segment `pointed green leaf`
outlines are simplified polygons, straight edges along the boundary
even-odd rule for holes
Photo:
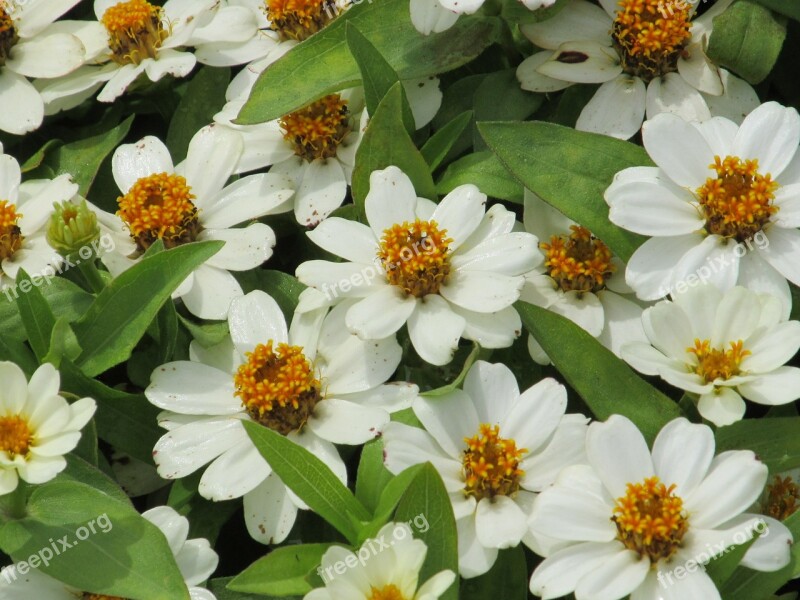
[[[277,548],[248,567],[227,585],[228,589],[238,592],[260,594],[270,596],[278,596],[305,595],[313,589],[308,577],[320,564],[323,555],[332,544],[303,544]]]

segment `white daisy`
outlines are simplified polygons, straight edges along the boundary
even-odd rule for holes
[[[49,362],[36,369],[29,382],[23,372],[16,364],[9,362],[0,362],[0,469],[0,496],[16,490],[19,479],[32,484],[40,484],[51,480],[67,466],[64,456],[75,448],[81,436],[81,430],[92,417],[96,409],[95,401],[90,398],[84,398],[70,404],[59,394],[60,375]]]
[[[311,227],[323,220],[346,199],[347,186],[351,184],[356,153],[370,117],[364,107],[363,88],[355,88],[329,95],[279,119],[256,125],[238,125],[233,123],[247,100],[258,77],[264,69],[290,49],[295,43],[290,40],[281,43],[265,58],[244,68],[231,83],[227,92],[228,102],[214,118],[215,122],[238,131],[245,139],[245,150],[237,168],[237,172],[246,172],[272,165],[271,171],[285,173],[295,179],[297,191],[294,207],[295,216],[299,224]],[[439,110],[442,99],[438,77],[429,77],[402,82],[418,129],[428,124]]]
[[[79,22],[73,21],[54,24],[57,19],[77,4],[80,0],[32,0],[8,2],[4,0],[0,5],[0,107],[0,130],[19,135],[35,130],[41,125],[44,114],[44,103],[40,94],[28,78],[56,79],[64,76],[81,66],[86,58],[86,50],[78,33],[82,26]]]
[[[20,166],[16,159],[7,154],[0,154],[0,289],[7,289],[14,285],[14,281],[20,268],[24,269],[31,276],[47,273],[54,274],[64,260],[47,244],[46,233],[54,203],[71,199],[78,190],[78,185],[73,183],[69,175],[61,175],[52,180],[30,180],[22,183]],[[17,295],[12,289],[6,293]]]
[[[410,0],[410,15],[412,23],[417,30],[425,35],[442,32],[453,26],[461,14],[473,14],[483,6],[485,0]],[[532,10],[552,6],[556,0],[520,0],[528,9]]]
[[[280,211],[293,194],[292,183],[285,176],[273,173],[250,175],[225,186],[242,152],[243,144],[239,134],[212,124],[200,130],[191,140],[186,160],[175,167],[165,145],[157,138],[149,136],[134,144],[121,145],[112,157],[113,176],[123,195],[118,200],[118,214],[138,249],[130,258],[118,252],[105,254],[102,260],[114,275],[133,265],[156,239],[161,239],[167,249],[192,241],[219,240],[226,242],[224,247],[196,270],[180,285],[174,296],[182,299],[190,312],[203,319],[225,319],[231,299],[242,295],[243,291],[230,271],[243,271],[255,268],[271,257],[276,238],[270,226],[256,222],[239,229],[235,225]],[[119,221],[115,228],[106,214],[102,221],[111,229],[120,229]]]
[[[678,418],[667,424],[657,436],[651,452],[639,430],[626,418],[615,414],[604,423],[592,423],[586,437],[586,451],[590,466],[581,465],[569,467],[560,474],[554,486],[541,493],[534,504],[529,525],[539,533],[562,540],[564,546],[547,556],[535,570],[529,583],[532,594],[547,600],[574,593],[576,600],[603,599],[660,600],[666,598],[701,598],[705,600],[720,600],[720,594],[703,566],[730,546],[742,544],[763,531],[761,516],[743,513],[759,497],[769,471],[750,450],[730,451],[714,456],[714,435],[709,427]],[[781,524],[772,520],[770,530],[750,547],[741,564],[751,569],[773,571],[789,563],[792,534]]]
[[[647,341],[641,323],[642,307],[632,299],[624,296],[634,293],[623,280],[624,265],[603,242],[592,235],[587,229],[576,224],[530,191],[525,189],[524,225],[526,229],[540,240],[539,246],[545,253],[544,263],[536,270],[526,275],[526,284],[519,299],[548,309],[573,321],[618,355],[621,345],[630,341]],[[545,364],[549,362],[543,350],[533,337],[529,335],[528,348],[535,361]]]
[[[422,540],[414,539],[408,524],[390,522],[383,527],[374,538],[367,538],[357,553],[340,546],[331,546],[324,554],[318,572],[326,585],[305,595],[304,600],[411,600],[437,600],[455,582],[456,574],[449,570],[440,571],[419,587],[419,577],[427,552],[427,546]],[[342,569],[341,564],[349,568],[342,574],[338,572]]]
[[[626,281],[642,300],[654,300],[702,281],[711,281],[724,290],[737,284],[781,297],[787,317],[791,306],[790,291],[785,279],[800,285],[800,156],[797,152],[800,141],[800,116],[796,110],[770,102],[753,111],[739,127],[727,119],[715,118],[703,123],[688,123],[673,115],[661,115],[645,123],[643,130],[644,147],[658,167],[633,167],[619,172],[605,194],[612,222],[628,230],[653,237],[636,250],[628,263]]]
[[[714,115],[725,116],[738,122],[759,103],[756,93],[747,83],[712,63],[705,53],[711,31],[712,19],[728,7],[733,0],[720,0],[699,18],[693,19],[698,2],[666,2],[662,0],[600,0],[601,8],[584,0],[567,0],[563,9],[552,18],[541,22],[521,25],[521,30],[533,43],[546,50],[527,58],[518,68],[517,75],[523,89],[538,92],[554,92],[578,83],[603,84],[583,110],[575,127],[580,130],[600,133],[624,139],[632,137],[640,128],[646,112],[648,119],[664,112],[676,114],[687,120],[703,121]]]
[[[256,22],[248,12],[225,13],[225,17],[212,24],[212,19],[219,7],[219,0],[167,0],[162,7],[145,0],[94,0],[94,12],[99,23],[105,31],[105,46],[93,51],[92,64],[87,65],[56,83],[41,88],[50,114],[76,106],[102,87],[98,100],[102,102],[113,102],[143,73],[151,81],[157,81],[168,74],[179,78],[186,77],[193,69],[197,62],[193,53],[182,50],[183,46],[204,44],[230,38],[236,40],[256,34]],[[206,35],[198,36],[197,29],[204,29]]]
[[[207,350],[195,342],[190,345],[190,361],[173,362],[156,369],[145,394],[150,402],[166,411],[159,416],[159,424],[170,431],[158,441],[153,454],[160,474],[167,479],[182,478],[208,464],[199,484],[199,493],[212,500],[221,501],[244,496],[245,521],[252,537],[264,543],[278,543],[286,538],[295,521],[298,509],[308,507],[287,489],[253,445],[241,422],[250,419],[281,433],[325,462],[342,482],[347,482],[346,467],[333,444],[362,444],[378,435],[389,419],[389,412],[408,407],[418,391],[415,385],[401,383],[382,385],[394,372],[401,360],[401,350],[393,338],[366,343],[349,334],[343,324],[343,311],[335,308],[324,321],[325,309],[295,317],[289,331],[277,303],[264,292],[255,291],[232,302],[229,318],[231,338]]]
[[[642,319],[649,343],[632,342],[622,347],[621,356],[637,370],[648,375],[658,375],[672,385],[699,396],[698,410],[702,416],[720,427],[742,419],[745,411],[744,397],[757,403],[771,406],[789,403],[800,398],[800,368],[783,366],[800,350],[800,322],[785,320],[780,302],[775,298],[737,286],[723,294],[713,285],[705,284],[673,296],[673,301],[663,301],[644,311]]]
[[[498,549],[516,546],[525,535],[527,514],[536,495],[552,484],[560,470],[567,466],[585,462],[584,441],[588,419],[578,414],[565,415],[567,390],[553,379],[544,379],[521,394],[511,371],[504,365],[477,361],[467,374],[463,389],[433,398],[419,397],[412,408],[426,430],[394,422],[384,428],[385,466],[395,474],[415,464],[430,462],[441,475],[452,502],[458,530],[459,570],[463,577],[475,577],[488,571],[496,561]],[[533,546],[547,545],[547,538],[525,539]]]
[[[189,590],[191,600],[217,600],[209,590],[197,586],[206,580],[216,570],[219,559],[207,540],[202,538],[187,539],[189,531],[189,521],[169,506],[160,506],[144,512],[142,516],[159,528],[166,538]],[[76,600],[76,597],[99,600],[111,597],[82,591],[71,587],[35,569],[32,569],[22,576],[14,567],[8,567],[0,573],[0,591],[4,600]]]
[[[410,180],[397,166],[371,173],[369,191],[365,203],[369,226],[339,218],[328,219],[307,235],[320,247],[351,262],[337,263],[319,260],[305,262],[298,267],[296,275],[301,282],[320,291],[330,299],[359,298],[347,311],[347,327],[363,339],[378,339],[395,334],[406,322],[413,347],[424,360],[435,365],[447,364],[451,359],[461,337],[479,342],[484,348],[508,347],[521,332],[520,318],[512,306],[519,297],[524,281],[523,275],[542,261],[535,236],[522,232],[511,232],[515,224],[514,214],[497,204],[484,214],[486,196],[473,185],[462,185],[448,194],[438,206],[428,200],[418,198]]]

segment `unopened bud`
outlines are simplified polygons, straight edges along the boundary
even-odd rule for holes
[[[54,203],[54,211],[50,219],[46,236],[48,242],[62,257],[78,252],[82,247],[87,246],[99,238],[100,232],[96,216],[88,207],[85,200],[81,200],[81,204],[75,204],[69,200],[59,203]]]

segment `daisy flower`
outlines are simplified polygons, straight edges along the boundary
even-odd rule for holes
[[[95,401],[90,398],[84,398],[70,404],[59,394],[60,375],[49,362],[36,369],[29,382],[21,369],[13,362],[0,362],[0,455],[0,495],[11,493],[17,488],[19,479],[32,484],[40,484],[51,480],[67,466],[64,456],[75,448],[81,438],[81,430],[93,416],[96,409]]]
[[[346,199],[347,186],[351,184],[357,150],[366,128],[369,116],[365,108],[363,88],[354,88],[326,96],[305,107],[272,121],[253,125],[238,125],[233,122],[246,102],[259,75],[269,65],[291,48],[290,42],[282,42],[266,58],[243,69],[231,83],[227,92],[228,102],[214,118],[218,124],[234,129],[242,135],[245,141],[245,150],[236,172],[246,172],[272,165],[271,172],[285,173],[295,181],[297,192],[294,205],[295,218],[301,225],[312,227],[323,220]],[[418,130],[431,121],[441,105],[442,97],[437,77],[402,81]]]
[[[591,423],[585,440],[589,464],[565,468],[554,485],[537,496],[530,518],[530,526],[543,534],[563,540],[564,546],[547,555],[531,576],[530,591],[541,599],[548,600],[574,593],[576,600],[603,599],[660,600],[664,598],[698,598],[720,600],[720,594],[702,566],[731,546],[743,544],[757,534],[763,534],[748,550],[740,565],[757,570],[776,571],[789,562],[792,534],[775,520],[767,533],[761,516],[743,512],[761,495],[769,470],[750,450],[727,451],[714,457],[714,435],[709,427],[678,418],[668,423],[657,436],[651,453],[640,431],[626,418],[615,414],[604,423]]]
[[[154,83],[168,74],[178,78],[187,77],[197,63],[193,53],[182,50],[183,46],[195,46],[227,39],[239,40],[255,34],[257,24],[248,11],[226,11],[223,17],[211,23],[219,7],[219,0],[167,0],[162,7],[145,0],[94,0],[95,24],[105,33],[105,46],[95,50],[89,60],[96,64],[88,64],[52,86],[46,86],[42,92],[48,99],[48,114],[73,107],[92,95],[98,88],[103,87],[97,99],[102,102],[112,102],[121,95],[143,74]],[[202,36],[198,34],[198,28],[204,32]]]
[[[632,342],[623,346],[621,352],[623,359],[645,375],[657,375],[672,385],[699,396],[698,409],[701,415],[718,426],[728,425],[742,418],[746,409],[742,397],[761,404],[772,406],[785,404],[800,398],[800,368],[783,366],[800,350],[800,322],[783,319],[780,303],[774,296],[762,295],[742,287],[735,287],[723,294],[713,285],[705,284],[674,295],[672,301],[663,301],[644,311],[642,320],[649,343]]]
[[[483,6],[485,0],[410,0],[410,17],[415,29],[424,34],[437,33],[447,30],[453,26],[461,14],[473,14]],[[520,0],[528,9],[532,10],[552,6],[556,0]]]
[[[703,123],[688,123],[673,115],[661,115],[645,123],[643,130],[644,147],[658,167],[632,167],[619,172],[605,194],[612,222],[628,230],[653,237],[635,251],[628,263],[626,281],[642,300],[656,300],[673,291],[681,291],[698,280],[711,281],[724,290],[737,284],[781,298],[787,316],[792,305],[787,280],[800,285],[800,156],[797,152],[800,141],[800,116],[796,110],[770,101],[753,111],[739,127],[727,119],[715,118]]]
[[[40,94],[28,78],[56,79],[66,75],[81,66],[85,60],[86,50],[81,39],[77,34],[81,29],[80,22],[72,21],[53,24],[57,19],[77,4],[80,0],[69,0],[58,2],[48,0],[4,1],[0,5],[0,89],[2,93],[2,109],[0,113],[0,130],[19,135],[35,130],[41,125],[44,115],[44,103]]]
[[[219,559],[208,540],[202,538],[188,539],[189,521],[169,506],[160,506],[144,512],[142,516],[159,528],[166,538],[189,590],[191,600],[217,600],[209,590],[197,586],[206,580],[216,570]],[[76,600],[76,598],[103,599],[111,597],[77,590],[33,568],[23,576],[12,566],[0,571],[0,589],[5,600],[29,600],[33,598],[40,600]]]
[[[419,356],[433,365],[444,365],[450,361],[461,337],[473,340],[488,348],[508,347],[520,333],[521,322],[512,305],[518,298],[524,282],[523,275],[542,261],[535,236],[524,232],[511,232],[515,225],[514,214],[497,204],[485,214],[486,196],[473,185],[462,185],[448,194],[438,206],[429,200],[419,199],[409,178],[397,166],[371,173],[369,194],[364,202],[369,226],[339,218],[329,219],[307,234],[319,247],[351,262],[308,261],[298,267],[296,275],[301,282],[320,291],[331,299],[359,298],[347,309],[347,327],[363,339],[380,339],[392,335],[407,323],[411,341]]]
[[[324,554],[318,572],[326,585],[305,595],[304,600],[340,600],[344,598],[351,600],[437,600],[455,582],[456,574],[449,570],[440,571],[419,587],[419,577],[427,552],[427,546],[422,540],[414,539],[410,528],[407,524],[390,522],[381,529],[375,538],[367,539],[357,553],[340,546],[331,546]],[[334,569],[338,563],[349,565],[357,564],[340,575]]]
[[[285,539],[294,524],[298,509],[308,507],[288,490],[254,446],[241,423],[249,419],[280,433],[315,454],[346,484],[347,470],[334,444],[360,445],[375,437],[388,422],[390,412],[408,407],[418,390],[414,385],[401,383],[382,385],[394,372],[401,359],[401,349],[393,338],[365,344],[345,330],[342,310],[334,309],[326,319],[324,309],[295,317],[289,330],[277,303],[264,292],[255,291],[233,301],[229,314],[230,338],[210,349],[193,342],[190,347],[190,361],[171,362],[155,370],[145,394],[150,402],[166,411],[159,416],[160,425],[169,430],[154,447],[154,459],[160,475],[168,479],[182,478],[207,465],[199,484],[199,494],[216,502],[244,496],[245,521],[252,537],[263,543],[278,543]]]
[[[593,236],[589,230],[576,224],[529,190],[525,190],[524,203],[524,227],[540,240],[539,247],[545,254],[544,263],[534,271],[526,275],[526,284],[519,299],[548,309],[573,321],[618,355],[623,343],[636,340],[646,341],[641,322],[642,306],[626,296],[633,293],[624,281],[624,265],[601,240]],[[533,336],[528,337],[529,350],[534,360],[544,365],[550,362]]]
[[[244,271],[257,267],[270,258],[276,239],[271,227],[258,222],[239,228],[234,226],[285,209],[281,206],[292,198],[292,183],[285,176],[273,173],[250,175],[225,186],[242,152],[243,142],[237,133],[211,124],[201,130],[191,139],[186,160],[175,167],[165,144],[158,139],[149,135],[135,144],[121,145],[112,157],[113,176],[123,195],[118,198],[118,215],[138,249],[132,256],[126,256],[118,252],[104,254],[103,261],[114,275],[133,265],[155,240],[161,239],[167,249],[195,241],[220,240],[225,242],[224,248],[195,270],[180,286],[173,296],[181,298],[190,312],[203,319],[225,319],[231,299],[243,295],[241,287],[229,271]],[[107,215],[101,222],[112,228]]]
[[[425,430],[392,421],[383,431],[385,466],[396,474],[413,465],[430,462],[441,475],[452,502],[458,531],[459,571],[463,577],[475,577],[488,571],[496,561],[498,549],[516,546],[525,535],[527,516],[536,495],[552,484],[560,470],[566,466],[585,462],[584,446],[587,418],[577,414],[566,415],[567,390],[551,378],[544,379],[521,394],[511,371],[504,365],[477,361],[467,374],[463,388],[435,398],[418,397],[412,408]],[[525,540],[535,547],[546,542],[546,538]]]
[[[30,276],[42,274],[46,271],[54,273],[64,260],[47,244],[46,233],[54,203],[71,199],[78,190],[78,185],[73,183],[69,175],[61,175],[52,180],[31,180],[21,183],[21,169],[16,159],[7,154],[3,154],[0,143],[0,290],[5,290],[6,296],[13,294],[16,298],[17,292],[10,290],[20,268],[24,269]]]
[[[711,32],[712,19],[728,7],[733,0],[720,0],[700,17],[693,19],[698,2],[651,0],[600,0],[601,8],[584,0],[567,0],[563,9],[549,20],[520,26],[524,35],[544,51],[536,53],[520,64],[516,74],[524,90],[539,92],[554,92],[578,83],[602,84],[578,118],[576,129],[628,139],[640,129],[646,112],[648,119],[664,112],[673,113],[687,120],[703,121],[714,115],[725,116],[738,122],[760,102],[749,84],[712,63],[705,53]]]

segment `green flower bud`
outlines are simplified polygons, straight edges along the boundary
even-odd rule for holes
[[[54,210],[49,222],[46,237],[50,246],[64,257],[77,252],[83,247],[89,245],[100,237],[100,229],[97,222],[97,217],[88,207],[84,199],[79,205],[67,200],[61,203],[54,203]]]

